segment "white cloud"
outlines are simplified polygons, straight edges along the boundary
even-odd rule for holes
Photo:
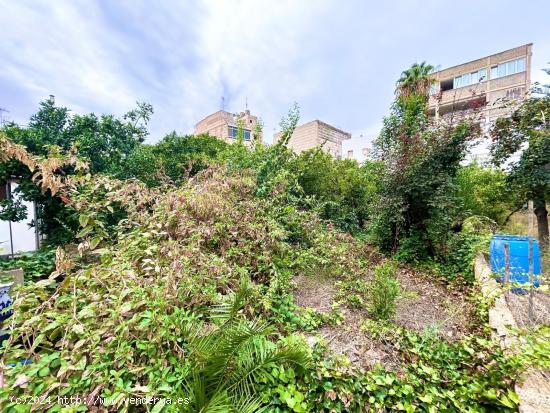
[[[49,7],[21,2],[10,2],[3,5],[4,10],[0,15],[0,26],[12,30],[3,30],[1,42],[2,59],[4,68],[4,76],[16,83],[36,100],[42,99],[51,93],[57,95],[62,102],[70,102],[74,110],[87,110],[89,106],[101,107],[105,102],[109,102],[109,108],[117,111],[134,103],[133,90],[126,83],[111,49],[104,47],[105,35],[96,9],[85,3],[51,2]]]
[[[546,31],[541,25],[531,24],[528,19],[517,21],[513,32],[500,23],[518,12],[522,5],[511,0],[504,0],[496,12],[491,5],[474,2],[449,14],[451,4],[439,1],[372,3],[355,0],[347,2],[332,0],[237,0],[229,1],[207,0],[193,2],[130,0],[97,2],[64,0],[3,2],[0,17],[0,106],[8,108],[13,119],[24,122],[36,109],[38,102],[53,93],[59,103],[79,112],[108,112],[120,115],[132,108],[137,99],[154,104],[155,114],[151,123],[151,140],[158,140],[168,131],[191,132],[196,121],[220,108],[222,94],[226,99],[226,110],[241,111],[247,98],[250,109],[265,121],[264,137],[269,141],[281,118],[296,100],[301,105],[303,121],[319,118],[358,135],[375,135],[393,97],[394,81],[403,68],[415,61],[426,59],[444,67],[529,42],[534,42],[533,80],[544,78],[539,69],[550,59]],[[549,4],[542,0],[533,0],[540,15],[548,14]],[[498,12],[494,19],[486,20],[484,14]],[[464,22],[469,22],[474,30],[467,30]],[[475,6],[479,12],[473,15],[469,11]]]

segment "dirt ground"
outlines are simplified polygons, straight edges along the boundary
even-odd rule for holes
[[[529,320],[529,294],[519,294],[509,291],[505,295],[507,303],[513,315],[515,320],[519,327],[524,327],[543,324],[550,325],[550,293],[534,290],[533,295],[533,319]]]
[[[449,340],[458,339],[470,331],[470,323],[473,304],[467,301],[463,296],[448,289],[443,285],[407,268],[400,268],[397,276],[402,289],[402,294],[398,301],[396,315],[392,321],[406,328],[421,331],[427,328],[437,331],[442,338]],[[361,329],[362,320],[369,317],[367,309],[356,309],[342,308],[344,319],[341,325],[329,326],[322,326],[316,333],[325,339],[330,350],[336,355],[346,355],[354,365],[366,369],[370,369],[379,364],[389,370],[399,371],[400,359],[398,352],[392,345],[371,337]],[[306,308],[312,308],[323,313],[330,313],[337,290],[335,286],[336,279],[300,276],[294,279],[296,286],[294,293],[296,305]]]
[[[436,280],[407,268],[401,268],[398,273],[398,279],[403,291],[402,297],[398,301],[397,308],[396,323],[404,327],[418,331],[422,331],[428,328],[435,328],[443,336],[448,339],[459,339],[470,331],[470,322],[474,308],[474,304],[466,300],[460,292],[448,288]]]
[[[351,310],[343,307],[344,320],[342,324],[333,326],[322,326],[316,333],[325,339],[330,350],[336,355],[346,355],[354,365],[366,369],[371,369],[379,364],[388,369],[397,370],[399,365],[397,351],[390,345],[373,339],[366,333],[361,330],[362,319],[368,316],[367,310]],[[299,276],[293,279],[297,286],[294,292],[296,305],[306,308],[312,308],[322,313],[327,313],[331,311],[333,301],[337,291],[334,285],[335,280],[327,278]]]

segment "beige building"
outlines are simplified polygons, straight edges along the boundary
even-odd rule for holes
[[[250,114],[249,110],[235,114],[220,110],[210,115],[198,122],[195,126],[194,135],[207,134],[218,137],[229,143],[234,143],[238,135],[239,126],[243,129],[244,143],[249,145],[253,139],[263,140],[257,117]]]
[[[296,152],[299,153],[306,150],[321,146],[328,153],[337,158],[342,158],[342,142],[351,138],[351,134],[319,120],[315,120],[296,127],[289,141],[288,146]],[[283,134],[280,132],[274,135],[274,143],[278,141]]]
[[[499,102],[506,99],[512,99],[523,98],[530,88],[530,79],[532,44],[527,44],[512,49],[436,72],[433,76],[436,82],[433,86],[430,95],[429,106],[431,114],[443,116],[448,114],[471,109],[479,104],[484,105],[482,111],[483,116],[492,120],[506,111],[499,107]]]
[[[431,116],[446,118],[455,115],[466,115],[475,111],[487,131],[496,118],[507,115],[511,109],[504,108],[503,104],[508,100],[515,99],[523,99],[529,91],[531,82],[530,76],[531,66],[532,44],[531,43],[479,59],[442,70],[433,74],[435,82],[430,92],[429,107],[429,112]],[[486,159],[488,154],[488,142],[483,142],[473,150],[474,158],[482,161]]]

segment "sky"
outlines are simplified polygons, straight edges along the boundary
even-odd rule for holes
[[[56,104],[70,108],[75,113],[113,113],[120,116],[135,107],[136,100],[153,104],[155,112],[150,123],[148,142],[157,142],[168,132],[192,133],[196,122],[223,107],[230,112],[240,112],[247,107],[264,122],[264,140],[269,143],[281,120],[296,101],[300,107],[301,123],[319,119],[352,133],[353,138],[344,148],[364,148],[377,133],[393,99],[395,83],[401,72],[415,62],[425,61],[441,69],[524,44],[534,42],[531,79],[550,82],[540,68],[550,66],[550,0],[487,0],[469,1],[426,0],[378,1],[356,0],[208,0],[201,1],[89,0],[12,1],[0,0],[0,107],[8,111],[1,113],[4,119],[25,124],[40,102],[55,94]]]

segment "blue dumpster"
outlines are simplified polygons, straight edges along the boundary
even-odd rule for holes
[[[530,237],[523,236],[496,234],[492,239],[490,243],[490,259],[491,267],[493,272],[499,274],[499,281],[502,281],[505,273],[505,245],[509,245],[509,267],[510,281],[520,283],[529,283],[529,241]],[[539,284],[538,276],[540,275],[540,253],[538,241],[532,238],[533,247],[533,266],[534,284],[537,288]]]

